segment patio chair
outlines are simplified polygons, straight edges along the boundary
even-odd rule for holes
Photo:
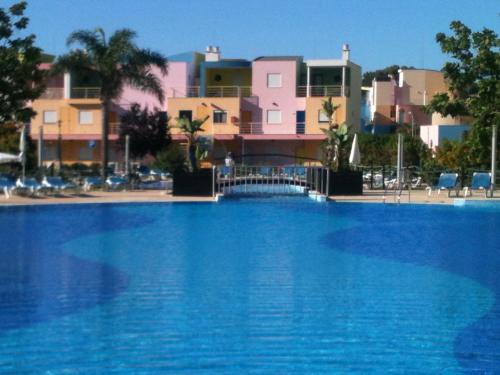
[[[97,177],[93,176],[95,177],[86,177],[84,180],[83,186],[83,190],[87,192],[91,191],[93,189],[98,189],[102,187],[102,181],[101,177]]]
[[[68,190],[72,190],[74,191],[78,190],[77,186],[71,182],[67,182],[62,179],[63,178],[58,176],[52,177],[47,176],[43,178],[42,184],[43,186],[51,191],[58,193],[60,193],[64,192]]]
[[[450,197],[451,190],[455,190],[457,198],[459,194],[458,181],[458,173],[441,173],[439,179],[438,184],[433,187],[427,187],[428,196],[431,196],[432,190],[437,190],[439,195],[442,190],[448,190],[448,197]]]
[[[474,172],[470,188],[465,186],[464,191],[464,197],[467,197],[468,195],[472,196],[472,191],[475,190],[483,191],[486,197],[488,197],[488,192],[492,192],[493,186],[491,179],[491,173],[483,172]]]
[[[11,179],[7,177],[0,177],[0,191],[3,191],[4,194],[6,199],[10,198],[14,190],[16,190],[16,183]]]
[[[106,187],[111,190],[116,190],[121,189],[125,190],[126,189],[128,185],[128,181],[124,178],[119,176],[109,176],[106,181]]]
[[[45,187],[36,180],[36,178],[25,178],[23,182],[20,178],[16,181],[16,185],[19,190],[27,192],[26,191],[32,196],[40,195],[48,189]]]

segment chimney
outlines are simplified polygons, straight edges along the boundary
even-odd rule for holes
[[[205,53],[205,61],[209,61],[213,62],[220,61],[220,50],[218,46],[207,46]]]
[[[349,45],[347,44],[343,44],[342,49],[342,60],[347,61],[350,59],[350,52]]]

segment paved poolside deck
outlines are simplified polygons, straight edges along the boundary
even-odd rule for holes
[[[14,195],[10,199],[6,199],[0,194],[0,205],[26,205],[47,204],[92,203],[116,203],[139,202],[210,202],[215,200],[211,197],[175,197],[169,192],[154,190],[146,191],[130,191],[108,192],[97,191],[86,193],[81,195],[65,194],[61,196],[48,196],[37,198],[26,197]],[[425,191],[419,190],[411,191],[409,198],[407,191],[403,192],[400,201],[401,204],[413,203],[424,204],[453,204],[456,197],[453,196],[448,198],[446,192],[439,195],[433,193],[430,198]],[[379,190],[368,190],[361,196],[331,196],[330,200],[338,202],[384,203],[384,192]],[[394,195],[389,194],[385,198],[385,203],[399,203]],[[485,200],[484,195],[479,194],[475,194],[471,197],[466,200]],[[496,201],[500,202],[500,191],[497,190],[494,198],[488,198],[487,201]],[[463,199],[463,196],[458,197]]]

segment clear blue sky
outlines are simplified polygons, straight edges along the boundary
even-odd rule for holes
[[[155,49],[167,55],[194,50],[202,51],[207,44],[220,45],[224,57],[241,57],[250,59],[263,55],[302,55],[308,58],[339,58],[342,42],[350,43],[352,59],[363,67],[363,72],[393,64],[440,69],[446,58],[440,51],[434,39],[436,33],[441,31],[448,32],[450,20],[460,19],[473,29],[487,27],[499,32],[500,26],[500,0],[494,0],[327,0],[257,0],[251,1],[225,0],[29,0],[28,14],[31,20],[30,30],[37,35],[39,45],[49,53],[58,54],[66,51],[65,39],[70,32],[76,29],[101,26],[108,32],[125,26],[138,31],[138,42],[141,46]],[[9,5],[14,0],[2,0],[0,4]]]

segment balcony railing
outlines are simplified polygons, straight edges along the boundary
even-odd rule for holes
[[[263,131],[263,127],[261,122],[244,122],[240,124],[240,134],[264,134]]]
[[[110,122],[109,125],[109,134],[111,134],[115,135],[119,134],[120,127],[120,123],[118,122]]]
[[[259,122],[244,122],[240,124],[240,134],[264,134],[263,127],[263,123]],[[295,134],[305,134],[305,131],[306,125],[303,121],[302,123],[297,123],[296,126]]]
[[[75,87],[71,89],[71,98],[74,99],[96,99],[100,98],[101,91],[99,87]]]
[[[308,97],[306,96],[315,97],[326,97],[330,96],[334,97],[349,96],[349,87],[347,86],[342,87],[342,85],[326,85],[322,86],[309,86],[309,94],[308,91],[308,86],[297,86],[297,97]]]
[[[206,97],[247,97],[251,96],[251,86],[208,86],[206,89]]]
[[[210,97],[251,97],[251,86],[208,86],[205,93],[200,92],[200,86],[189,86],[184,89],[180,89],[172,88],[171,93],[172,97],[179,98],[183,98]]]
[[[62,99],[64,95],[64,89],[61,87],[47,87],[40,97],[40,99]]]

